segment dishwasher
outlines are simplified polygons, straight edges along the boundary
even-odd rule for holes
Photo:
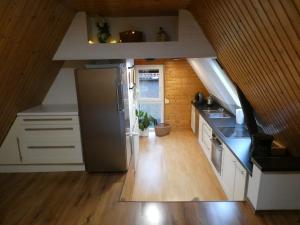
[[[222,156],[223,146],[222,147],[222,143],[213,133],[212,140],[212,146],[211,157],[212,163],[219,174],[221,175]]]

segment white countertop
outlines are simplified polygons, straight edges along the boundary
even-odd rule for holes
[[[60,104],[54,105],[50,104],[48,105],[39,105],[35,107],[27,109],[27,110],[20,112],[16,115],[21,116],[49,116],[58,115],[56,116],[63,115],[69,115],[71,116],[78,115],[78,106],[74,104]]]

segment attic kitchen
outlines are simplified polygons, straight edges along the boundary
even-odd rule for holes
[[[0,148],[0,175],[13,173],[20,174],[85,173],[92,176],[115,176],[119,174],[123,176],[122,181],[112,181],[111,188],[122,183],[117,202],[202,202],[246,202],[253,211],[276,210],[300,210],[300,158],[292,155],[287,147],[264,129],[264,121],[260,118],[245,92],[231,79],[226,67],[219,61],[219,57],[193,15],[187,10],[181,8],[176,15],[168,16],[118,17],[102,17],[84,12],[77,12],[54,54],[52,60],[63,64],[40,104],[34,105],[19,111]]]

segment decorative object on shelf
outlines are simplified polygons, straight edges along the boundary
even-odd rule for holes
[[[126,43],[127,42],[143,42],[143,33],[139,31],[134,30],[130,30],[128,31],[121,32],[119,33],[120,37],[120,42]]]
[[[157,41],[160,42],[164,42],[169,41],[169,35],[164,31],[162,27],[159,27],[159,30],[157,34]]]
[[[160,124],[156,124],[155,127],[155,132],[156,136],[160,137],[165,136],[169,134],[171,130],[171,125],[167,123],[158,123]]]
[[[149,134],[149,127],[152,123],[154,126],[157,125],[157,120],[150,115],[147,114],[149,113],[140,110],[136,110],[136,115],[138,118],[140,132],[140,136],[148,136]]]
[[[97,36],[100,43],[107,43],[107,42],[111,35],[109,30],[109,26],[107,22],[103,19],[101,19],[96,23],[97,29],[98,27],[98,32]]]

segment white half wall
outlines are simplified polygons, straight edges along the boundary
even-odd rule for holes
[[[204,35],[200,27],[190,12],[186,10],[179,10],[178,31],[178,41],[162,42],[150,42],[128,43],[106,44],[94,44],[92,45],[88,44],[87,19],[86,13],[82,12],[78,12],[75,16],[70,26],[53,59],[56,60],[73,60],[96,59],[115,59],[138,58],[187,58],[196,57],[200,58],[207,57],[215,57],[215,53],[212,47]]]
[[[75,82],[74,69],[72,68],[62,68],[59,72],[56,78],[43,101],[43,104],[77,104],[77,98]]]

